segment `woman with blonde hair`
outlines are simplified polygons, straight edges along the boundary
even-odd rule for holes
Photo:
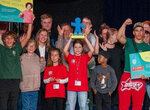
[[[39,29],[39,30],[36,35],[36,38],[35,39],[37,44],[37,48],[35,52],[38,56],[46,61],[47,64],[48,58],[48,53],[51,47],[50,44],[50,39],[48,35],[48,31],[45,29]],[[45,98],[44,100],[45,92],[45,86],[43,82],[44,71],[43,73],[42,71],[41,76],[41,84],[39,93],[38,108],[41,109],[45,109],[43,108],[47,105],[43,105],[45,104]]]

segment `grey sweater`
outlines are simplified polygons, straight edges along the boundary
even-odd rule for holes
[[[92,75],[91,82],[91,86],[94,91],[95,89],[100,93],[106,93],[110,92],[112,93],[115,89],[117,85],[117,80],[114,69],[110,66],[109,65],[105,68],[100,65],[99,65],[95,67],[94,72]]]

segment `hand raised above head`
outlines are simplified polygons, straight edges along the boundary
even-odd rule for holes
[[[127,18],[129,19],[126,19],[124,23],[125,25],[129,25],[133,23],[132,22],[131,18]]]
[[[58,34],[61,36],[63,36],[64,30],[62,29],[61,28],[58,24],[57,28]]]

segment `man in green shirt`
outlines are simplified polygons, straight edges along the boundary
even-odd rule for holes
[[[142,80],[146,78],[143,76],[142,75],[141,79],[136,79],[132,80],[131,77],[130,71],[129,54],[139,52],[149,51],[150,50],[150,46],[143,42],[144,30],[143,24],[140,22],[134,24],[133,31],[134,39],[126,38],[125,33],[126,26],[132,24],[132,20],[128,18],[123,24],[119,30],[117,38],[119,42],[125,45],[125,63],[124,72],[120,81],[119,88],[119,110],[129,110],[131,99],[132,96],[132,110],[142,110],[142,108],[145,92],[145,82],[146,81]]]
[[[2,45],[0,45],[0,110],[17,110],[17,105],[19,94],[19,87],[21,76],[22,78],[20,59],[20,55],[22,51],[22,49],[26,44],[30,38],[32,29],[32,24],[29,24],[26,38],[21,42],[17,42],[17,37],[16,33],[12,31],[8,31],[3,34],[2,36],[2,40],[4,44],[4,46]]]

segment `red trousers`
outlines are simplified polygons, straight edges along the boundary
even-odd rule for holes
[[[142,108],[145,92],[145,81],[141,79],[136,79],[132,80],[131,77],[130,73],[124,72],[120,81],[119,88],[118,87],[119,91],[119,110],[129,110],[130,105],[131,101],[132,98],[132,110],[142,110]]]

